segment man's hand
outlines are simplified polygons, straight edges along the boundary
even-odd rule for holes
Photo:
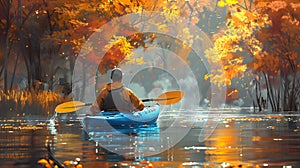
[[[90,109],[90,110],[92,113],[94,115],[99,112],[100,112],[99,106],[98,106],[97,102],[94,102]]]

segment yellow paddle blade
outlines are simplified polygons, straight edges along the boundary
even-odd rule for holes
[[[73,112],[77,110],[78,110],[84,106],[86,106],[86,104],[82,102],[78,101],[69,101],[71,102],[66,102],[58,105],[55,109],[56,112],[59,113],[66,113]]]
[[[166,92],[157,97],[158,98],[153,99],[154,102],[155,100],[158,104],[163,105],[167,105],[174,104],[180,101],[184,95],[184,92],[179,90],[175,91],[172,91]]]

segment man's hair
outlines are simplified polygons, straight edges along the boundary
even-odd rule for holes
[[[121,81],[122,79],[122,73],[121,69],[117,68],[114,68],[111,72],[111,77],[112,81]]]

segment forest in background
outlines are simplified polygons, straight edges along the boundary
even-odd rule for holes
[[[209,36],[214,43],[214,47],[205,52],[208,61],[214,66],[211,74],[207,74],[203,77],[210,82],[228,86],[238,86],[234,93],[245,91],[251,98],[254,106],[260,111],[267,107],[273,111],[294,111],[299,110],[300,85],[299,68],[300,70],[299,39],[300,3],[296,0],[281,0],[277,1],[265,0],[225,0],[218,0],[214,1],[208,0],[180,0],[176,1],[162,0],[149,1],[145,0],[136,0],[132,1],[120,0],[107,1],[87,0],[74,1],[70,0],[2,0],[0,4],[0,70],[1,106],[7,107],[9,113],[15,106],[11,104],[7,106],[7,102],[23,100],[20,95],[30,95],[34,97],[32,103],[38,103],[37,99],[42,99],[41,104],[50,99],[38,98],[40,94],[28,94],[33,91],[45,94],[54,92],[52,97],[56,97],[53,104],[64,101],[64,96],[71,92],[72,83],[71,79],[75,62],[83,45],[93,32],[111,20],[132,13],[140,13],[144,11],[155,11],[163,13],[167,16],[177,15],[188,19],[190,23],[196,25]],[[147,49],[147,46],[159,39],[159,35],[152,33],[137,33],[118,37],[114,39],[102,39],[109,49],[99,67],[99,72],[104,73],[124,60],[130,60],[132,50],[139,48]],[[126,34],[126,27],[113,27],[119,31]],[[85,60],[92,62],[98,59],[92,48],[87,54],[94,54],[95,60]],[[160,43],[161,46],[170,46],[179,44]],[[157,28],[164,28],[164,22],[157,24]],[[189,41],[193,41],[194,36],[188,36]],[[223,68],[219,70],[221,64]],[[23,94],[14,94],[18,92]]]

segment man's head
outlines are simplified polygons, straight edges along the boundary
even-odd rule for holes
[[[119,81],[120,83],[122,80],[122,73],[121,69],[117,68],[114,68],[111,72],[111,78],[113,82]]]

